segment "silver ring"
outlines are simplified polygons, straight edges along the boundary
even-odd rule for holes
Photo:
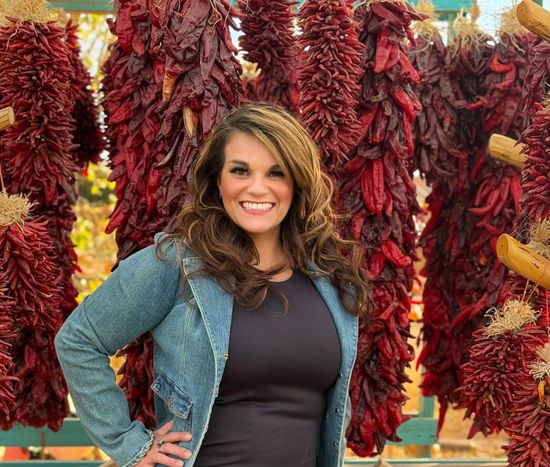
[[[163,446],[166,442],[166,440],[162,439],[158,441],[157,442],[157,449],[159,453],[163,453],[162,448]]]

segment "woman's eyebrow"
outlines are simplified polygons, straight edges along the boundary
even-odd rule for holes
[[[237,165],[248,167],[248,163],[244,161],[236,159],[232,159],[232,160],[227,161],[227,163]],[[275,170],[281,170],[281,169],[279,164],[275,164],[269,168],[270,171]]]
[[[249,163],[236,159],[232,159],[234,160],[229,160],[228,163],[231,163],[239,165],[247,166],[248,164]]]

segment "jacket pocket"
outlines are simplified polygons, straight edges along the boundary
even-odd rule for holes
[[[187,420],[190,426],[191,420],[191,415],[193,403],[190,397],[178,388],[175,382],[170,379],[164,372],[161,372],[151,385],[151,389],[163,400],[167,408],[172,414],[181,419]]]

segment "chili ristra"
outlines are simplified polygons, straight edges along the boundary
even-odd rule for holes
[[[53,339],[62,322],[63,317],[60,305],[62,274],[55,261],[56,256],[54,245],[48,233],[48,219],[25,219],[22,227],[16,224],[0,226],[0,260],[5,298],[12,302],[11,309],[14,330],[3,329],[3,335],[7,337],[7,342],[2,342],[3,346],[10,345],[13,362],[3,376],[13,384],[14,402],[8,406],[9,410],[0,412],[0,427],[4,430],[10,430],[16,421],[26,426],[41,427],[47,425],[55,431],[60,430],[64,417],[68,415],[67,388],[55,355]],[[33,336],[40,336],[39,342]]]
[[[462,366],[463,376],[463,386],[461,390],[463,399],[467,401],[465,417],[473,417],[473,422],[468,435],[469,439],[479,432],[486,436],[499,431],[510,422],[506,421],[517,402],[514,396],[518,388],[524,384],[525,380],[530,378],[527,364],[535,358],[535,350],[547,340],[547,332],[537,325],[529,325],[516,332],[510,330],[496,336],[487,335],[486,328],[481,328],[474,332],[474,342],[470,348],[468,361]]]
[[[337,171],[346,160],[348,152],[357,144],[361,131],[356,111],[357,102],[362,74],[361,63],[364,51],[363,46],[359,41],[352,16],[352,2],[345,0],[322,1],[316,0],[307,0],[299,10],[299,23],[302,33],[300,37],[301,58],[299,66],[300,104],[300,114],[303,123],[320,148],[321,158],[327,171],[338,179]]]
[[[75,132],[73,136],[74,152],[75,161],[80,170],[84,170],[89,163],[98,163],[104,146],[102,133],[99,128],[98,111],[95,101],[94,93],[91,88],[91,77],[80,57],[80,47],[77,35],[78,26],[70,19],[65,26],[66,40],[70,50],[69,61],[74,74],[71,86],[74,102],[72,116],[75,123]]]
[[[152,3],[145,0],[133,1],[123,0],[115,3],[116,20],[110,22],[111,31],[117,37],[106,65],[105,93],[104,106],[108,120],[107,141],[117,202],[106,230],[116,233],[119,260],[152,243],[154,234],[164,229],[180,209],[188,189],[188,170],[202,143],[220,117],[241,102],[240,66],[234,56],[235,49],[231,42],[229,28],[238,12],[225,1],[207,2],[196,0],[173,2],[166,0]],[[127,346],[119,355],[126,357],[120,384],[128,397],[131,417],[140,420],[150,427],[154,427],[153,393],[150,388],[153,377],[151,336],[146,335]]]
[[[248,97],[252,100],[264,101],[279,105],[293,113],[297,113],[299,94],[296,71],[298,50],[298,44],[293,32],[294,27],[293,23],[294,17],[291,10],[298,2],[287,0],[239,0],[238,5],[242,15],[240,26],[243,34],[239,39],[240,48],[244,51],[243,58],[249,62],[256,63],[261,72],[257,78],[247,84],[251,92]]]
[[[469,246],[472,257],[478,259],[478,265],[470,263],[473,270],[476,266],[475,278],[480,290],[485,290],[487,294],[478,293],[477,297],[486,297],[483,303],[487,308],[498,307],[506,300],[508,293],[508,269],[498,261],[496,253],[496,242],[500,234],[513,231],[515,219],[520,215],[520,173],[513,167],[496,162],[480,149],[471,174],[475,193],[467,218],[469,225]],[[480,112],[480,122],[486,132],[494,132],[518,139],[527,122],[527,113],[522,92],[527,72],[527,62],[524,51],[529,45],[529,35],[520,33],[512,34],[504,33],[500,38],[489,66],[489,71],[483,84],[482,93],[468,108]],[[476,394],[465,379],[460,394],[461,400],[459,406],[467,408],[467,415],[474,414],[474,421],[468,437],[473,436],[480,429],[485,435],[500,428],[501,410],[494,410],[494,405],[480,393]],[[484,323],[483,315],[468,315],[467,333]],[[465,376],[471,367],[471,363],[466,363],[463,372]],[[478,342],[479,334],[473,333],[474,342]],[[459,314],[453,325],[464,316]],[[468,362],[468,358],[462,357],[462,362]],[[476,364],[481,363],[478,357]]]
[[[382,451],[386,440],[399,440],[396,431],[400,424],[408,418],[401,410],[406,399],[403,384],[409,380],[405,370],[413,358],[413,350],[409,343],[409,294],[413,281],[412,261],[415,256],[416,236],[413,217],[418,211],[412,174],[412,123],[421,106],[410,85],[419,82],[419,75],[411,64],[407,55],[409,40],[413,40],[410,25],[411,21],[423,19],[407,2],[368,2],[360,5],[356,10],[355,18],[359,26],[359,40],[365,46],[363,60],[365,73],[361,83],[358,110],[362,131],[357,147],[350,151],[349,161],[342,165],[342,180],[336,202],[338,209],[349,214],[351,218],[344,227],[346,234],[360,241],[364,248],[366,259],[364,267],[373,286],[374,315],[371,324],[361,323],[357,358],[351,381],[352,418],[347,433],[348,446],[361,457]]]
[[[21,322],[15,324],[20,332],[13,346],[14,358],[13,376],[20,379],[15,387],[16,402],[1,423],[7,427],[17,422],[38,427],[48,424],[52,429],[59,429],[68,410],[66,386],[53,349],[53,338],[62,319],[75,309],[77,292],[72,282],[76,259],[70,234],[75,217],[71,210],[76,200],[75,173],[79,170],[74,157],[75,147],[72,143],[75,127],[72,115],[74,100],[71,85],[74,81],[74,74],[70,61],[71,52],[66,41],[66,30],[56,22],[31,22],[9,18],[7,23],[0,28],[0,85],[2,89],[0,107],[13,106],[16,117],[15,124],[0,135],[1,154],[0,159],[8,193],[20,193],[26,195],[34,205],[33,214],[42,219],[38,233],[26,236],[24,251],[18,258],[16,267],[22,268],[18,276],[20,292],[16,299],[16,306],[22,307]],[[36,278],[36,284],[29,290],[30,272],[36,274],[41,260],[48,263],[51,271]],[[48,321],[40,324],[41,318],[31,318],[23,312],[34,308],[48,315]],[[47,295],[55,296],[55,304],[43,305]],[[14,267],[10,258],[10,274]],[[40,259],[47,253],[49,259]]]
[[[550,403],[550,380],[547,376],[540,382],[535,381],[531,375],[525,375],[523,382],[514,395],[513,410],[508,418],[510,428],[508,432],[510,439],[509,444],[503,447],[507,453],[509,465],[520,467],[550,467],[550,461]]]
[[[453,190],[449,191],[445,185],[436,187],[429,199],[432,216],[423,235],[422,241],[427,262],[424,274],[428,277],[424,291],[425,317],[422,331],[423,349],[418,360],[426,369],[421,385],[424,395],[436,395],[440,404],[438,431],[442,428],[448,404],[459,401],[456,389],[460,386],[460,366],[471,343],[471,332],[479,326],[468,327],[471,320],[484,312],[491,293],[479,287],[472,268],[479,268],[479,258],[472,255],[470,250],[475,238],[469,239],[468,212],[475,189],[472,179],[475,175],[474,163],[480,154],[485,157],[485,142],[487,137],[479,130],[479,115],[466,107],[480,94],[494,52],[490,37],[468,23],[468,34],[462,33],[459,28],[453,42],[449,48],[450,62],[447,68],[451,93],[447,94],[453,107],[457,123],[450,146],[466,152],[467,156],[455,161],[458,182],[452,184]],[[460,20],[466,21],[461,15]]]

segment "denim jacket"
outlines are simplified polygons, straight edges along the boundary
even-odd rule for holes
[[[179,261],[185,274],[200,269],[201,261],[186,249],[181,255],[173,243],[164,248],[169,260],[163,261],[157,258],[154,245],[140,251],[123,261],[104,283],[81,303],[67,319],[55,339],[55,346],[73,401],[82,424],[94,442],[122,467],[131,467],[142,459],[153,442],[152,432],[139,421],[131,421],[125,396],[115,381],[115,376],[109,364],[109,357],[139,336],[150,330],[154,344],[154,380],[151,387],[155,395],[155,410],[158,427],[174,418],[173,431],[188,431],[192,433],[192,441],[179,444],[193,452],[193,457],[185,462],[186,467],[193,466],[208,426],[211,411],[219,389],[227,358],[233,303],[233,297],[214,280],[204,275],[196,275],[189,279],[189,295],[185,301],[179,293],[180,274]],[[346,312],[341,305],[337,291],[326,279],[314,279],[316,286],[331,312],[340,338],[342,355],[339,376],[327,396],[327,403],[321,427],[317,467],[338,467],[342,465],[345,445],[345,413],[349,414],[348,386],[355,359],[358,328],[357,318]]]

